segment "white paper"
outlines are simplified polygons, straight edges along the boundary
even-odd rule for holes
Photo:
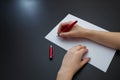
[[[80,45],[84,45],[87,46],[88,50],[88,54],[85,56],[88,56],[92,59],[88,62],[91,64],[101,70],[105,72],[106,72],[112,60],[112,59],[114,56],[116,50],[112,49],[96,43],[92,41],[85,39],[74,39],[76,38],[72,39],[71,38],[69,39],[63,39],[57,36],[57,32],[59,24],[62,22],[73,21],[78,20],[78,23],[77,24],[85,28],[96,30],[103,31],[108,31],[95,25],[81,19],[74,16],[70,14],[69,14],[57,25],[56,25],[54,29],[49,33],[47,34],[49,35],[45,36],[46,39],[54,43],[60,47],[66,50],[67,50],[74,46],[82,44]]]

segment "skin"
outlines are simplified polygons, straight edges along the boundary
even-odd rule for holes
[[[85,46],[79,46],[81,45],[77,46],[76,46],[68,50],[64,57],[60,70],[58,71],[57,80],[72,80],[72,78],[76,72],[80,69],[87,63],[89,63],[87,62],[91,59],[89,57],[83,58],[85,59],[81,58],[84,57],[82,56],[86,54],[88,50]]]
[[[120,32],[108,32],[102,31],[92,30],[81,27],[78,25],[77,24],[75,25],[74,26],[69,32],[62,32],[60,33],[61,30],[67,25],[71,23],[72,22],[64,22],[66,23],[61,23],[58,29],[58,32],[59,36],[64,38],[71,37],[77,37],[86,38],[94,41],[101,44],[106,46],[109,47],[116,49],[119,49],[120,51]]]
[[[71,23],[71,21],[69,22],[61,23],[59,26],[58,31],[59,32],[57,32],[60,37],[65,38],[73,37],[74,38],[86,38],[94,41],[108,47],[120,50],[120,32],[111,32],[99,31],[87,29],[79,26],[80,25],[75,24],[73,28],[70,31],[66,32],[61,32],[61,30],[65,28],[67,25]],[[72,80],[73,77],[75,73],[85,65],[90,59],[89,57],[86,58],[82,60],[83,54],[84,56],[87,52],[88,51],[86,47],[84,46],[76,46],[68,50],[63,59],[63,60],[60,70],[58,72],[57,76],[57,80]]]

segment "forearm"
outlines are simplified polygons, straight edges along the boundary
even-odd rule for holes
[[[101,44],[106,46],[109,47],[116,49],[119,49],[120,51],[120,33],[118,32],[110,32],[100,31],[92,30],[88,30],[85,35],[85,38],[89,39]]]

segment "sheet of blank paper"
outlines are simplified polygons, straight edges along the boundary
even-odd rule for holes
[[[100,27],[88,22],[84,20],[74,16],[70,14],[69,14],[59,23],[52,29],[54,30],[52,30],[44,37],[48,40],[54,43],[60,47],[66,50],[67,50],[72,47],[78,45],[84,45],[88,48],[88,52],[86,56],[92,57],[91,58],[91,59],[89,63],[95,67],[105,72],[106,72],[114,56],[116,50],[106,47],[97,43],[96,42],[85,39],[79,38],[69,38],[63,39],[57,36],[57,32],[59,24],[62,22],[73,21],[77,20],[78,21],[77,24],[85,28],[96,30],[103,31],[108,31]]]

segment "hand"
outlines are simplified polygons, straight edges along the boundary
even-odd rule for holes
[[[83,59],[82,60],[84,54],[85,55],[87,52],[88,51],[86,47],[84,46],[76,46],[68,50],[63,59],[63,61],[60,69],[58,73],[57,80],[68,80],[72,79],[73,75],[87,63],[90,59],[91,58],[87,57]]]
[[[60,24],[58,30],[58,35],[61,37],[65,37],[63,38],[68,37],[85,37],[85,33],[89,30],[84,28],[83,28],[76,24],[74,25],[72,29],[68,32],[61,32],[61,30],[62,30],[68,25],[73,22],[71,21],[69,22],[65,22]]]

